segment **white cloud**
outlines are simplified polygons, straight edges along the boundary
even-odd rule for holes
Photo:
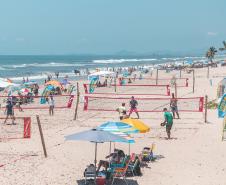
[[[219,33],[215,32],[208,32],[207,35],[210,36],[215,36]]]

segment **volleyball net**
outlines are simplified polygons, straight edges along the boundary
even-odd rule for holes
[[[104,86],[101,86],[101,87],[94,84],[83,84],[84,88],[86,94],[99,94],[118,95],[153,95],[170,96],[170,90],[169,85],[144,85],[140,84],[122,85],[112,84]]]
[[[24,95],[26,96],[0,96],[0,100],[1,108],[6,108],[7,103],[10,102],[14,105],[14,109],[48,109],[50,104],[51,98],[50,96],[28,96]],[[54,104],[54,108],[61,109],[67,108],[71,108],[73,103],[74,95],[52,95],[53,99],[52,103]]]
[[[157,85],[169,85],[169,86],[173,85],[174,81],[173,83],[172,78],[159,79],[149,78],[137,78],[139,77],[134,78],[130,78],[126,77],[128,78],[123,78],[123,80],[119,79],[119,84],[123,82],[122,81],[126,84],[128,84],[129,80],[130,81],[133,83],[140,84]],[[176,78],[175,83],[176,81],[177,87],[188,87],[189,83],[188,85],[189,79],[187,78]]]
[[[17,117],[13,118],[11,117],[6,120],[6,117],[0,117],[0,140],[9,139],[17,139],[30,138],[31,136],[31,118],[29,117]]]
[[[121,106],[122,103],[125,103],[126,105],[127,110],[129,110],[129,106],[130,98],[105,97],[84,96],[84,111],[116,111],[117,108]],[[137,98],[135,97],[138,103],[137,110],[140,112],[162,112],[164,108],[168,108],[166,109],[170,110],[170,103],[171,99],[169,98]],[[203,112],[204,104],[204,97],[194,97],[192,98],[176,98],[177,106],[179,112]]]

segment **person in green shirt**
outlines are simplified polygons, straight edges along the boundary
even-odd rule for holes
[[[169,112],[168,112],[167,108],[165,108],[163,109],[165,121],[162,123],[161,122],[161,126],[165,126],[166,124],[166,131],[168,138],[169,139],[170,139],[172,124],[173,126],[173,115]]]

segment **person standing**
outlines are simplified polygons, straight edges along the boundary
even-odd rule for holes
[[[175,97],[173,92],[172,95],[172,97],[170,101],[170,104],[171,110],[173,114],[173,118],[175,119],[175,112],[176,114],[178,119],[180,119],[178,111],[177,102],[178,101]]]
[[[139,119],[139,114],[137,108],[138,104],[137,100],[135,100],[134,96],[132,96],[130,102],[130,108],[129,117],[132,113],[133,112],[137,113],[136,114],[138,119]]]
[[[166,126],[166,131],[168,139],[172,138],[171,137],[171,131],[173,123],[173,117],[171,113],[167,111],[167,108],[165,108],[163,109],[164,115],[164,119],[165,119],[163,123],[161,123],[161,126]]]
[[[15,123],[14,122],[15,120],[13,108],[13,103],[11,101],[7,101],[7,103],[6,107],[5,112],[7,115],[5,120],[4,123],[5,124],[9,117],[12,119],[12,123],[14,126]]]
[[[54,112],[55,102],[52,95],[50,96],[49,105],[49,115],[52,116],[54,115]]]

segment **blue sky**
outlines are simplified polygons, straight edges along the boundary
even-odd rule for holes
[[[109,54],[124,50],[140,53],[169,52],[187,52],[202,51],[212,45],[220,47],[223,40],[226,40],[226,0],[160,0],[6,0],[0,0],[0,54],[81,54],[85,53],[100,54]]]

